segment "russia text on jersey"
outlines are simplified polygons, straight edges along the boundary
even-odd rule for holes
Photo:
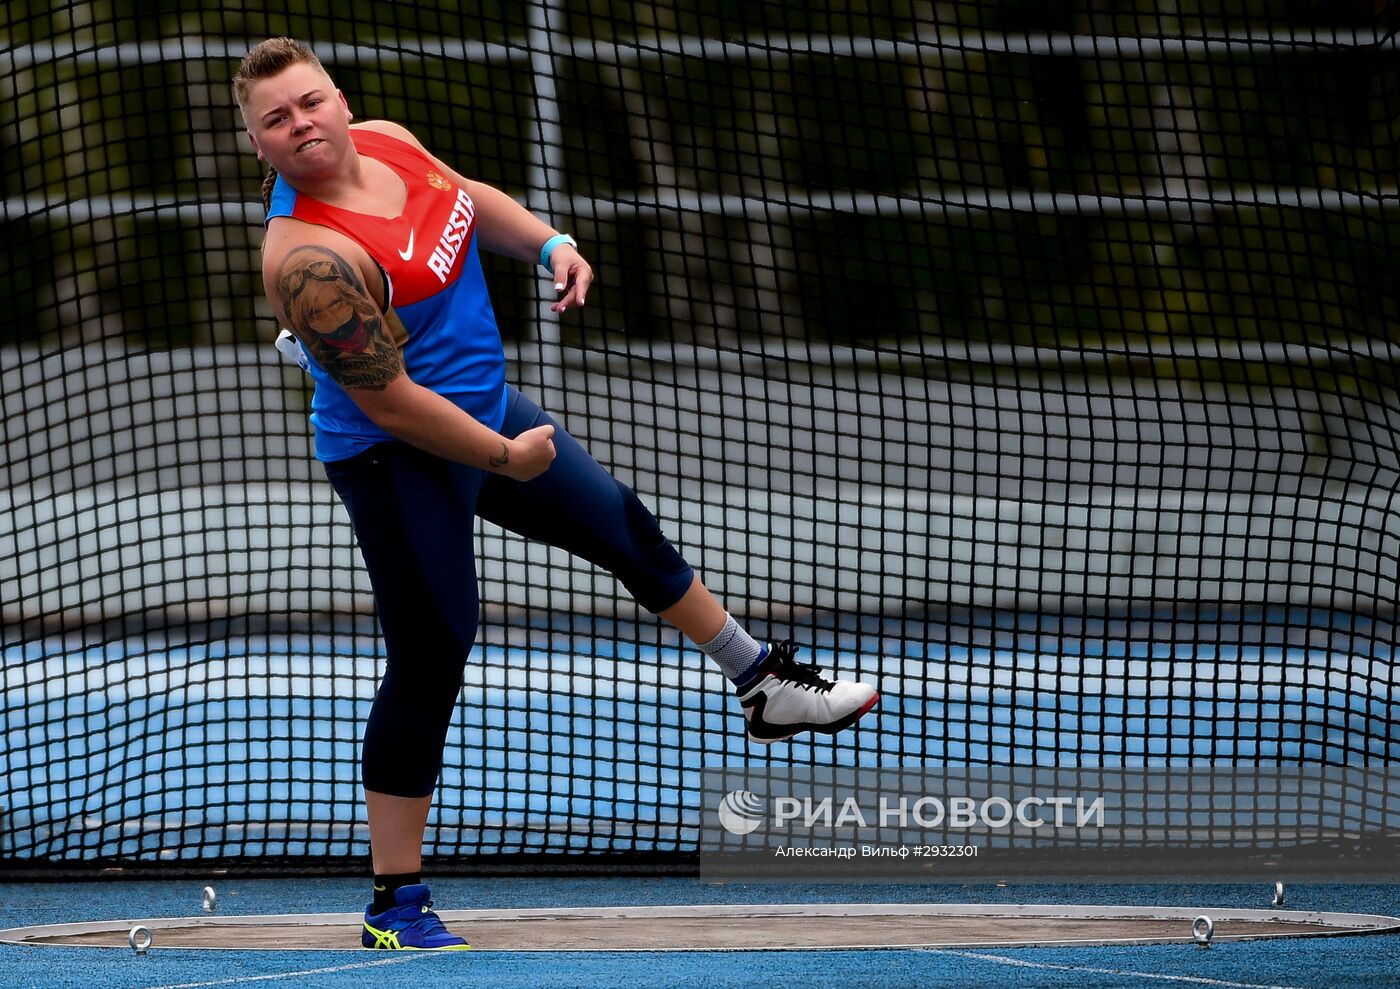
[[[445,284],[453,264],[464,243],[469,239],[469,233],[474,217],[475,208],[472,200],[465,191],[459,189],[454,207],[438,243],[429,259],[428,266],[438,277],[440,281]]]

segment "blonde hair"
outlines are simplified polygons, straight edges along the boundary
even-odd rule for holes
[[[234,96],[241,108],[245,106],[253,83],[276,75],[294,64],[309,64],[325,73],[324,67],[312,49],[304,43],[288,37],[279,37],[262,41],[244,56],[233,78]]]
[[[257,45],[244,56],[233,78],[234,98],[246,115],[246,105],[253,83],[276,75],[294,64],[308,64],[325,73],[324,67],[314,52],[307,44],[288,37],[279,37],[265,40]],[[265,209],[270,208],[270,199],[277,176],[275,169],[269,167],[261,192]]]

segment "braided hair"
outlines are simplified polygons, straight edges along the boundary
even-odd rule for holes
[[[270,203],[274,187],[278,174],[275,168],[269,167],[261,187],[261,197],[265,212],[270,210]]]

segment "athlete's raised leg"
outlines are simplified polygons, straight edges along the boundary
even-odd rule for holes
[[[752,740],[768,744],[805,731],[833,733],[852,724],[875,706],[879,697],[870,685],[825,679],[814,665],[796,663],[796,646],[787,640],[771,645],[757,642],[726,612],[662,532],[657,521],[630,488],[613,478],[574,438],[527,397],[512,389],[502,433],[508,436],[548,423],[555,426],[556,458],[545,473],[528,482],[517,482],[496,474],[484,479],[477,514],[511,531],[565,549],[613,573],[642,606],[675,626],[717,665],[736,686]]]

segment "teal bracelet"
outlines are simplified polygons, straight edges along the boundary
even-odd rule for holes
[[[545,241],[540,252],[539,263],[541,267],[549,269],[549,259],[554,249],[564,243],[577,248],[577,242],[570,236],[566,234],[556,234]]]

